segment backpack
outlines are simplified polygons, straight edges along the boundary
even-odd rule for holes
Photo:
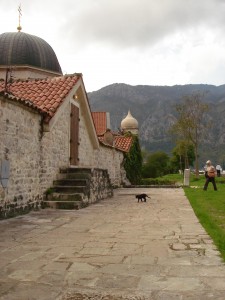
[[[211,177],[209,178],[214,177],[215,177],[215,169],[212,165],[207,172],[208,177]]]

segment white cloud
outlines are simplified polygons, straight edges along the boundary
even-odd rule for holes
[[[23,31],[43,38],[52,46],[57,55],[63,71],[69,73],[82,72],[87,91],[95,90],[115,82],[123,82],[129,84],[170,85],[192,83],[206,83],[219,85],[225,83],[225,59],[224,48],[225,44],[224,29],[225,1],[219,0],[109,0],[54,0],[32,0],[21,0],[22,10],[22,17],[21,22]],[[15,31],[18,24],[17,0],[1,0],[1,12],[0,27],[2,32]]]

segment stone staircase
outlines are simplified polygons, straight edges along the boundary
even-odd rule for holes
[[[58,209],[79,209],[85,207],[89,204],[90,192],[91,173],[91,169],[87,168],[69,168],[65,169],[61,169],[57,180],[53,182],[53,186],[46,192],[44,201],[43,202],[43,207],[48,207]]]

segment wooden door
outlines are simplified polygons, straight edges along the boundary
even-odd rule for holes
[[[79,160],[78,155],[79,137],[79,108],[72,104],[71,105],[71,113],[70,132],[70,164],[73,165],[77,165]]]

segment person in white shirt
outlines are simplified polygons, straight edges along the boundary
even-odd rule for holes
[[[217,176],[220,177],[221,175],[222,169],[221,165],[217,164],[216,166]]]

